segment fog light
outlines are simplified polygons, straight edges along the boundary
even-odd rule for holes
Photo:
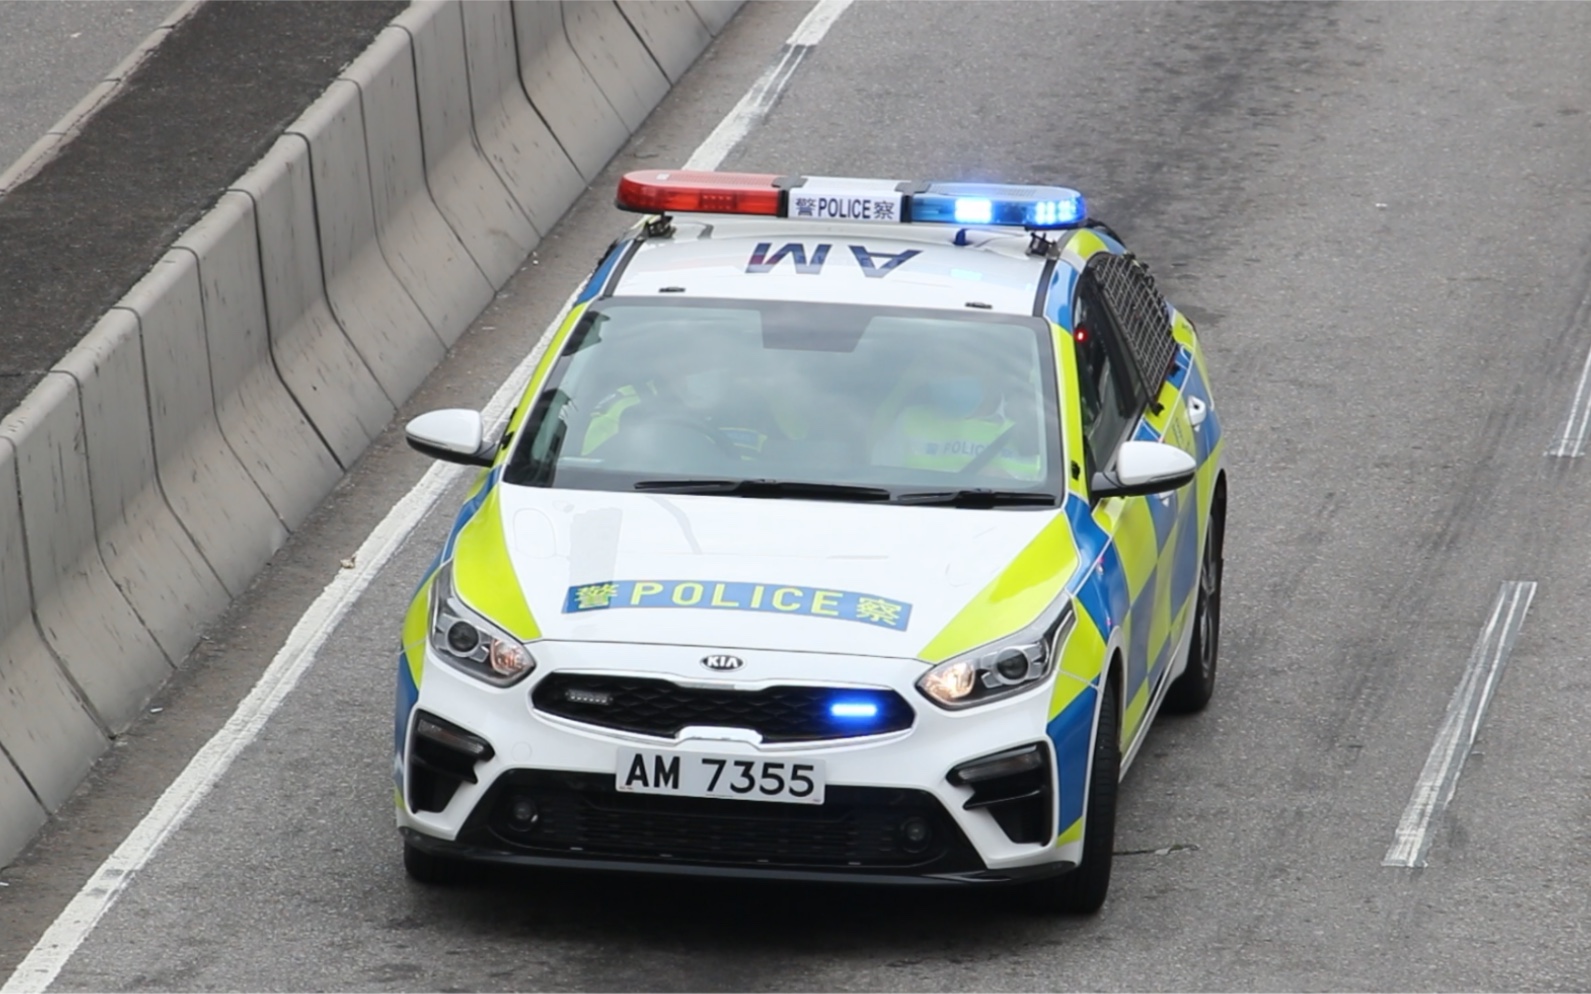
[[[920,853],[927,849],[933,834],[931,826],[925,818],[915,815],[905,819],[901,824],[899,830],[902,848],[909,853]]]
[[[539,820],[539,810],[534,800],[527,795],[517,795],[510,800],[508,811],[510,823],[514,829],[522,831],[530,829]]]

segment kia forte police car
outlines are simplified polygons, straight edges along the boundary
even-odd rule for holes
[[[442,881],[462,862],[814,880],[1011,885],[1044,909],[1093,911],[1109,888],[1117,786],[1159,711],[1204,708],[1216,680],[1226,490],[1221,432],[1195,327],[1163,298],[1146,268],[1065,188],[648,170],[623,177],[617,205],[646,216],[605,255],[562,323],[507,424],[488,433],[476,411],[434,411],[408,424],[409,443],[431,456],[481,467],[477,481],[404,619],[395,726],[396,813],[410,876]]]

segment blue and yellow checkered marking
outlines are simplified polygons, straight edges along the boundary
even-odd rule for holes
[[[911,604],[866,593],[780,584],[699,580],[615,580],[569,587],[564,606],[564,614],[616,608],[686,608],[755,611],[849,620],[900,631],[907,630],[911,613]]]
[[[1056,773],[1058,790],[1059,826],[1063,831],[1083,817],[1085,806],[1085,792],[1098,692],[1093,685],[1083,687],[1071,701],[1047,723],[1046,734],[1053,742],[1057,766]]]

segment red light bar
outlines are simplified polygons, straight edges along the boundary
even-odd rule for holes
[[[781,191],[774,185],[779,175],[704,171],[648,170],[628,173],[620,181],[615,203],[620,209],[644,213],[711,213],[779,216]]]

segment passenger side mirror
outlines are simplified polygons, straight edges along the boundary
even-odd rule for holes
[[[1121,445],[1112,471],[1097,471],[1091,479],[1090,491],[1093,501],[1114,497],[1146,496],[1179,489],[1193,480],[1198,468],[1194,458],[1178,447],[1163,442],[1129,441]]]
[[[465,465],[487,467],[492,465],[496,445],[487,443],[484,436],[484,424],[480,412],[472,410],[449,409],[429,412],[412,419],[405,427],[406,442],[415,450],[436,459]]]

